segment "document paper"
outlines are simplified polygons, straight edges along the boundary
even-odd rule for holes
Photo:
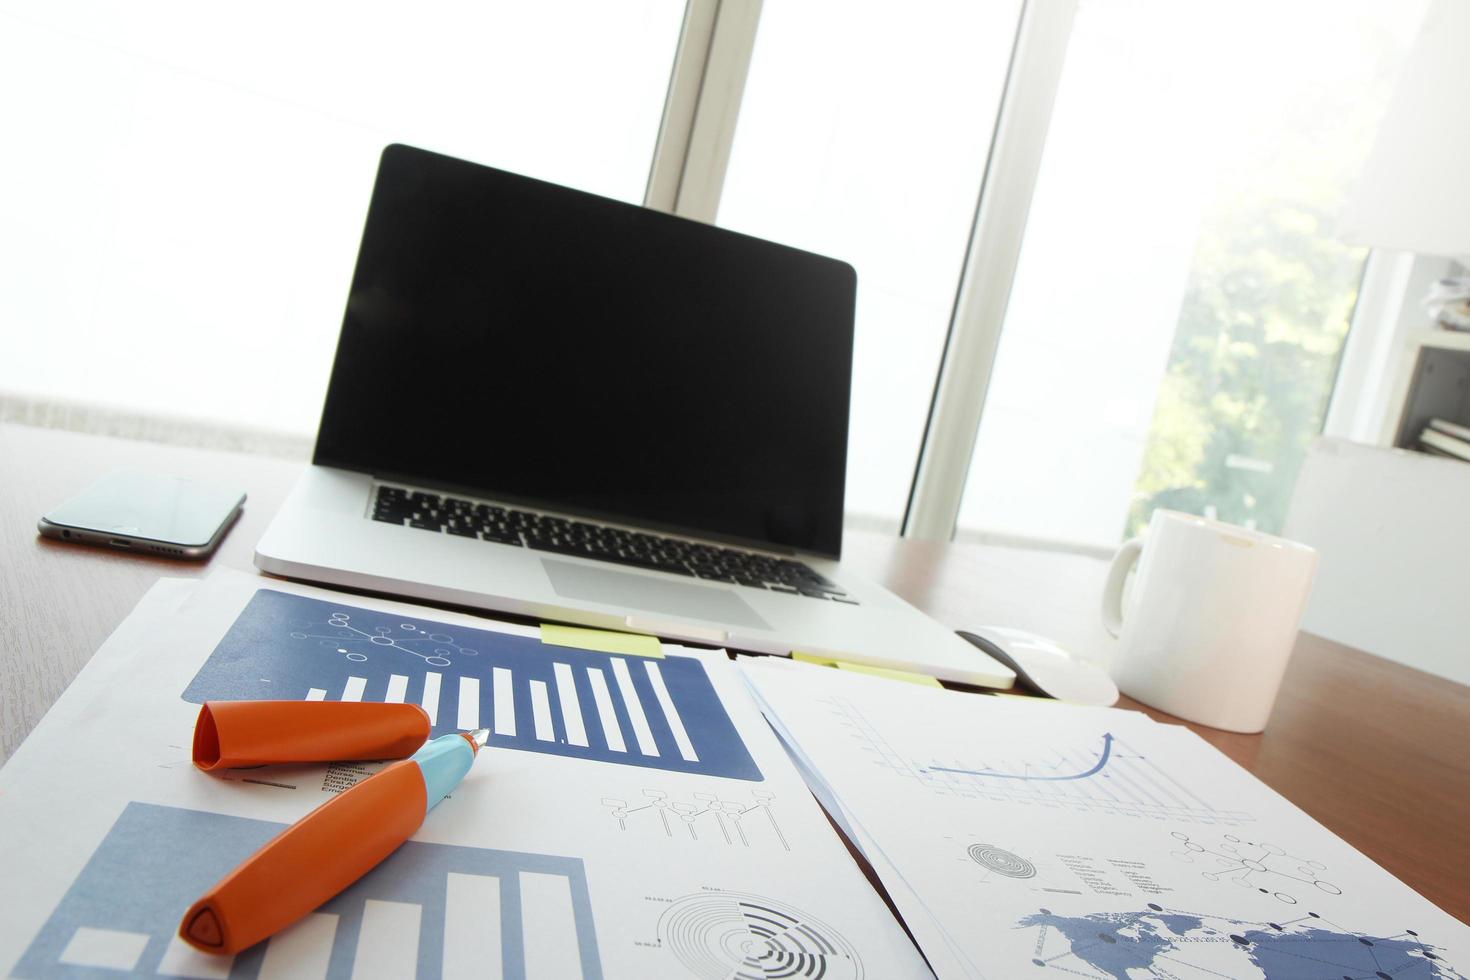
[[[161,581],[104,645],[0,774],[0,972],[20,977],[95,976],[99,970],[182,977],[817,977],[929,977],[925,963],[839,841],[724,655],[668,646],[662,659],[544,645],[535,629],[221,571],[203,582]],[[231,959],[199,954],[174,936],[190,903],[285,826],[381,766],[377,763],[275,766],[205,775],[191,764],[191,737],[200,702],[242,698],[397,701],[423,705],[437,734],[482,726],[493,732],[468,776],[429,816],[413,838],[360,881],[288,929]]]
[[[752,690],[824,803],[867,856],[939,977],[1118,978],[1461,978],[1470,967],[1470,930],[1415,893],[1183,727],[1156,724],[1140,713],[936,691],[771,659],[739,660]]]

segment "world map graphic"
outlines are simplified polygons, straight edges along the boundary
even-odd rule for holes
[[[1244,921],[1217,915],[1166,908],[1152,903],[1137,911],[1101,912],[1077,916],[1059,914],[1044,908],[1021,919],[1016,927],[1038,929],[1033,965],[1075,975],[1134,980],[1142,976],[1179,977],[1262,976],[1275,980],[1334,978],[1433,978],[1437,980],[1467,980],[1443,958],[1443,952],[1412,929],[1381,937],[1342,928],[1314,912],[1283,922]]]

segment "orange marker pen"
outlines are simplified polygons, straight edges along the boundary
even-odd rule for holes
[[[342,891],[392,853],[420,827],[428,811],[456,787],[470,769],[479,748],[487,742],[489,731],[480,729],[473,732],[443,736],[427,743],[410,758],[394,763],[323,804],[278,835],[195,902],[182,919],[178,935],[200,951],[219,954],[235,954],[287,927]]]

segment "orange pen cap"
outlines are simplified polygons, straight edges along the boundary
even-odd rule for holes
[[[378,760],[404,758],[422,746],[432,733],[428,715],[419,705],[364,702],[263,701],[212,701],[204,703],[196,722],[193,744],[193,763],[203,771],[281,763]]]

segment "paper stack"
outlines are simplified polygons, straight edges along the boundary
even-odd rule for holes
[[[761,657],[740,660],[748,685],[824,806],[867,857],[935,972],[942,978],[1038,976],[1056,973],[1094,977],[1363,977],[1386,976],[1460,977],[1470,958],[1470,930],[1403,885],[1183,727],[1156,724],[1138,712],[1014,700],[922,688]]]
[[[202,582],[161,581],[116,631],[0,773],[0,977],[127,975],[310,980],[371,977],[727,977],[920,978],[929,974],[912,945],[847,854],[723,654],[655,644],[612,653],[577,636],[221,571]],[[191,763],[190,737],[201,702],[238,699],[380,701],[419,704],[437,734],[481,726],[493,732],[470,772],[411,839],[361,879],[293,925],[232,958],[198,953],[176,937],[190,903],[283,828],[382,764],[272,766],[202,774]]]
[[[1441,419],[1435,418],[1430,420],[1421,433],[1419,439],[1421,448],[1434,454],[1470,461],[1470,426],[1466,426]]]

